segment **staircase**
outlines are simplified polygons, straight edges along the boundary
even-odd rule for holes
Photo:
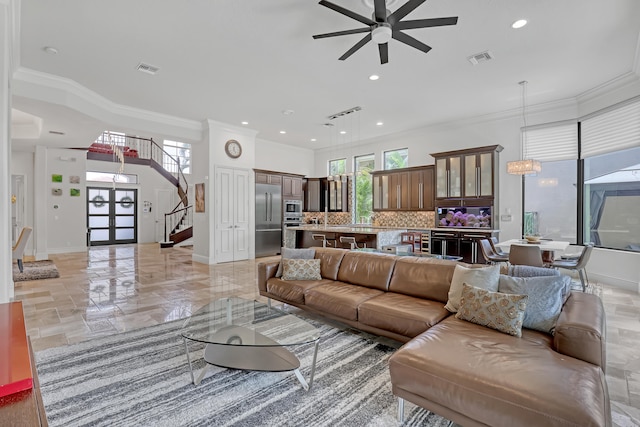
[[[105,132],[88,148],[87,159],[117,162],[121,163],[121,171],[125,163],[148,165],[170,182],[175,185],[179,199],[178,204],[169,212],[164,214],[164,241],[160,242],[161,247],[171,247],[193,236],[193,206],[189,204],[188,195],[188,184],[180,166],[179,160],[172,156],[150,138],[145,138]]]

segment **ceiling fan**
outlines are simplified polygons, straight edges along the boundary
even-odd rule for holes
[[[453,25],[457,24],[458,17],[437,18],[402,21],[403,18],[427,0],[410,0],[391,14],[386,8],[386,0],[374,0],[374,12],[371,19],[335,4],[325,0],[321,0],[319,4],[367,25],[368,27],[315,35],[314,39],[324,38],[361,33],[369,33],[340,57],[339,60],[345,60],[371,40],[378,44],[381,64],[388,63],[388,43],[391,38],[427,53],[431,47],[400,31],[403,30]]]

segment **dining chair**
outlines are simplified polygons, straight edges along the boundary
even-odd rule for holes
[[[540,267],[544,267],[541,250],[537,245],[511,245],[509,255],[509,263],[513,265],[526,265]]]
[[[561,259],[554,262],[550,265],[554,268],[562,268],[577,271],[579,275],[581,282],[583,291],[585,291],[588,283],[588,279],[586,270],[586,266],[588,262],[592,252],[594,245],[593,243],[587,243],[578,258],[570,259]]]
[[[490,240],[486,239],[480,239],[479,242],[481,251],[484,258],[492,264],[499,262],[508,262],[509,258],[508,254],[500,255],[495,252],[492,247]]]
[[[498,242],[498,241],[497,237],[491,237],[489,240],[490,243],[493,250],[497,255],[504,256],[508,257],[508,252],[505,252],[500,249],[496,247],[496,245]]]
[[[17,260],[18,267],[20,272],[23,272],[23,258],[26,245],[32,232],[32,227],[24,227],[21,232],[17,241],[15,245],[12,249],[12,258]]]

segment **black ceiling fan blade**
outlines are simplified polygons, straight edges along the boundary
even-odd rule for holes
[[[398,22],[394,25],[394,29],[399,30],[415,29],[420,28],[436,27],[443,26],[456,25],[459,17],[447,17],[445,18],[438,18],[426,19],[403,21]]]
[[[374,16],[376,21],[379,22],[386,22],[386,1],[384,0],[375,0],[374,3]]]
[[[331,9],[335,11],[367,25],[374,25],[377,23],[370,19],[355,13],[351,11],[340,6],[325,0],[320,0],[319,4]]]
[[[424,52],[425,54],[431,50],[431,47],[425,44],[410,36],[399,31],[394,30],[392,34],[393,39],[397,40],[408,45]]]
[[[380,57],[381,64],[385,64],[388,63],[388,43],[378,44]]]
[[[369,33],[344,54],[338,59],[341,60],[345,60],[371,40],[372,36],[371,37],[371,33]]]
[[[387,18],[389,23],[394,24],[401,20],[403,18],[427,0],[410,0],[402,6],[393,13]]]
[[[371,31],[371,28],[367,27],[369,28],[364,28],[349,30],[321,34],[317,35],[312,35],[313,39],[318,39],[332,37],[339,36],[369,32]]]

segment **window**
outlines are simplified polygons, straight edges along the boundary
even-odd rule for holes
[[[525,157],[541,161],[541,172],[534,176],[524,176],[524,208],[523,235],[536,234],[548,239],[567,241],[576,244],[578,235],[577,224],[577,181],[578,177],[577,170],[578,163],[577,122],[562,122],[524,129],[523,132]]]
[[[383,152],[384,162],[384,169],[387,170],[392,169],[396,169],[408,167],[408,148],[388,151]]]
[[[354,158],[355,182],[355,223],[370,223],[372,211],[372,178],[370,173],[374,170],[375,162],[375,156],[371,153],[370,155],[358,156]]]
[[[88,181],[97,182],[118,183],[137,184],[138,182],[138,176],[133,174],[117,174],[108,172],[86,171],[86,180]]]
[[[584,160],[584,198],[583,207],[585,228],[584,233],[584,242],[593,242],[597,246],[609,248],[636,251],[640,251],[640,183],[640,147],[589,157]]]
[[[346,159],[342,158],[344,159],[340,159],[330,160],[328,163],[328,175],[330,176],[341,175],[346,173]]]
[[[163,167],[168,171],[172,173],[178,173],[178,163],[183,173],[188,174],[190,173],[191,161],[191,144],[168,140],[164,140],[163,146],[165,153],[163,156]]]
[[[541,172],[534,176],[525,176],[524,201],[525,217],[523,234],[538,234],[545,238],[576,243],[577,239],[577,160],[561,160],[559,161],[541,161]]]

